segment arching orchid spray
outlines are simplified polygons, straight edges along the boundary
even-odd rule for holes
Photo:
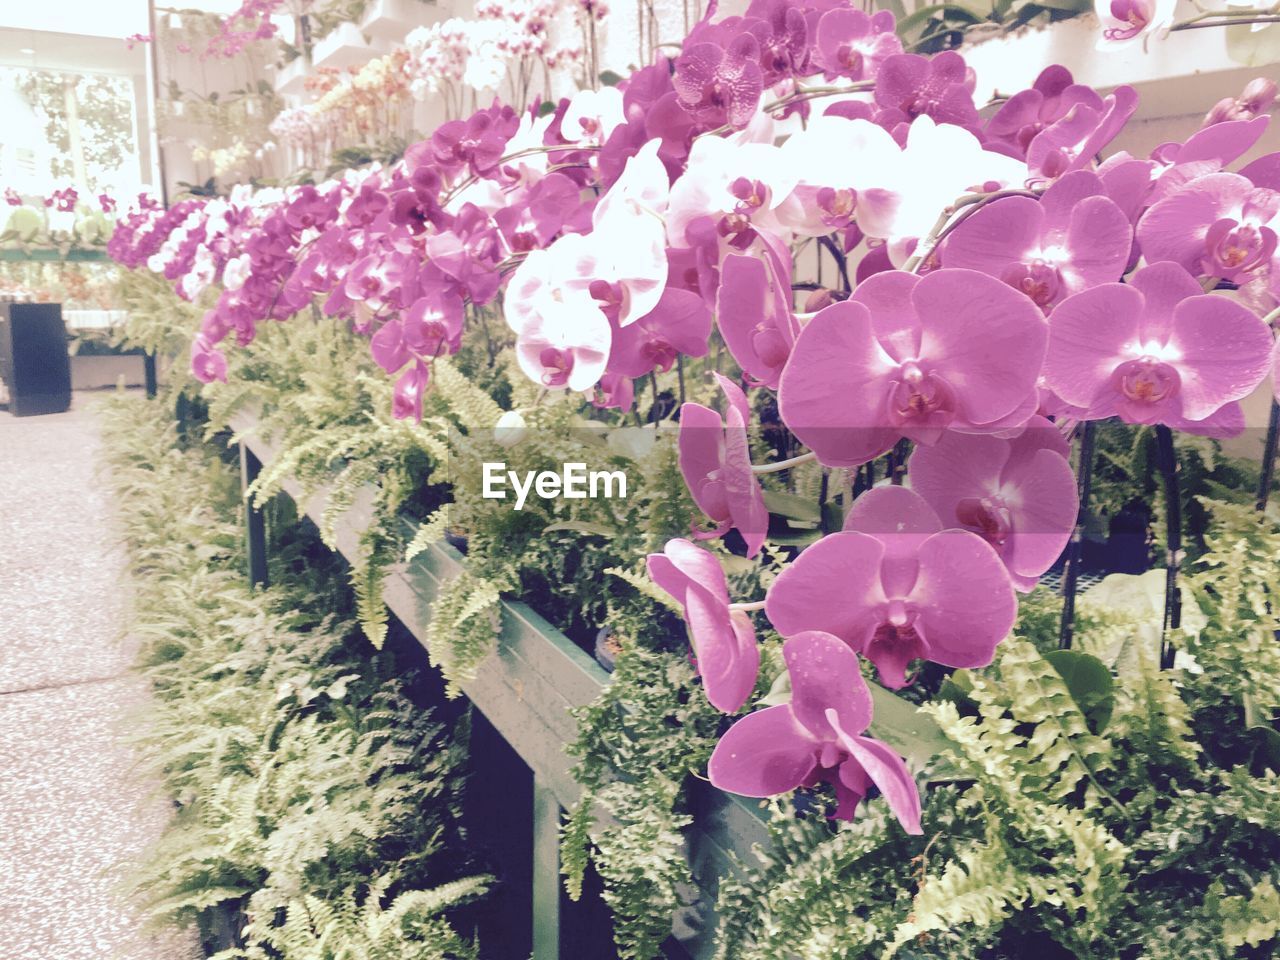
[[[1138,105],[1127,86],[1103,96],[1056,66],[998,105],[974,102],[975,79],[958,52],[926,57],[903,52],[890,17],[830,0],[754,0],[743,17],[706,16],[672,61],[662,56],[609,91],[586,91],[545,111],[492,104],[412,145],[400,162],[312,185],[137,208],[121,219],[110,248],[120,262],[164,272],[190,300],[217,290],[192,345],[193,372],[204,381],[227,377],[225,341],[250,342],[263,320],[283,320],[311,306],[369,336],[373,358],[395,381],[395,416],[419,418],[434,361],[457,350],[476,310],[501,298],[520,369],[540,386],[627,413],[642,380],[723,347],[741,375],[718,377],[719,409],[688,402],[679,413],[681,470],[705,522],[648,559],[651,576],[683,609],[708,700],[727,714],[753,707],[766,626],[782,636],[791,700],[748,712],[729,729],[710,762],[711,782],[752,797],[827,784],[842,818],[878,789],[907,831],[919,832],[920,801],[912,775],[892,748],[864,735],[873,717],[863,670],[889,688],[911,684],[922,663],[982,668],[1014,623],[1018,600],[1064,553],[1079,507],[1068,442],[1081,423],[1107,418],[1157,426],[1172,451],[1172,430],[1223,437],[1244,429],[1240,405],[1280,359],[1269,324],[1280,301],[1280,153],[1241,162],[1265,129],[1275,88],[1262,82],[1214,108],[1202,128],[1143,157],[1108,149]],[[893,473],[845,507],[843,521],[789,560],[774,544],[759,475],[815,459],[836,481],[888,454]],[[764,598],[734,603],[714,541],[729,535],[739,552],[780,568]],[[1163,4],[1110,4],[1109,42],[1160,30]],[[753,429],[766,409],[802,452],[752,448]],[[795,253],[817,247],[835,269],[820,283]]]

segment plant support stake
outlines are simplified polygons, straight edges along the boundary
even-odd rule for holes
[[[1095,421],[1086,421],[1081,426],[1079,461],[1077,479],[1079,503],[1077,522],[1068,549],[1062,584],[1063,607],[1060,625],[1059,649],[1071,649],[1074,628],[1075,602],[1079,571],[1082,560],[1083,538],[1088,514],[1095,449]]]
[[[1263,512],[1267,506],[1271,487],[1273,483],[1278,441],[1280,437],[1280,403],[1273,399],[1270,410],[1268,427],[1265,441],[1259,482],[1256,501],[1256,509]]]
[[[1156,426],[1157,457],[1164,484],[1166,524],[1166,586],[1165,605],[1161,636],[1160,666],[1162,670],[1172,668],[1176,651],[1167,634],[1179,628],[1181,619],[1181,599],[1178,581],[1178,560],[1181,549],[1181,497],[1178,476],[1178,462],[1171,428],[1161,424]]]

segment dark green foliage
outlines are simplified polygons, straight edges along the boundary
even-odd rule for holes
[[[273,571],[281,585],[253,592],[243,578],[236,477],[221,460],[199,444],[181,449],[159,403],[122,399],[113,404],[106,419],[113,479],[135,562],[135,631],[142,639],[142,666],[156,689],[156,707],[147,721],[143,746],[180,805],[176,817],[136,879],[156,918],[206,923],[215,910],[242,909],[246,924],[225,960],[309,960],[323,956],[475,960],[475,948],[449,923],[447,910],[484,892],[488,878],[467,875],[460,816],[467,726],[449,729],[409,699],[401,667],[389,653],[370,659],[351,627],[328,611],[351,607],[350,598],[334,601],[333,570],[307,565],[303,550],[284,555]]]

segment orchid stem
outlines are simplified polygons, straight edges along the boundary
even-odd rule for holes
[[[825,508],[829,493],[829,470],[823,466],[818,498],[819,526],[823,533],[829,533],[833,531],[827,529],[826,514]]]
[[[735,602],[729,604],[729,610],[734,611],[751,612],[765,609],[765,600],[749,602]]]
[[[794,457],[772,463],[752,466],[753,473],[757,475],[779,472],[789,469],[795,466],[815,460],[817,456],[812,450]]]
[[[902,486],[906,475],[906,463],[909,450],[909,441],[905,438],[901,438],[894,446],[891,453],[891,460],[890,483],[895,486]]]
[[[1166,633],[1179,629],[1181,622],[1181,596],[1178,581],[1178,566],[1181,549],[1181,495],[1178,474],[1178,462],[1172,431],[1167,425],[1157,424],[1155,430],[1158,465],[1163,478],[1165,498],[1166,540],[1166,583],[1165,606],[1161,634],[1160,669],[1172,669],[1176,651]]]
[[[683,364],[683,354],[678,353],[676,357],[677,376],[678,380],[679,401],[681,406],[685,404],[686,393],[684,367]]]
[[[846,256],[832,237],[823,235],[818,237],[819,243],[829,252],[837,267],[845,293],[851,292],[852,288],[847,268],[847,260]],[[819,257],[819,265],[821,261]]]
[[[1271,406],[1262,460],[1261,473],[1257,492],[1256,509],[1262,511],[1266,510],[1274,477],[1277,454],[1277,446],[1280,441],[1280,403],[1273,399]]]
[[[1081,429],[1077,482],[1079,501],[1077,521],[1069,546],[1062,585],[1063,606],[1058,644],[1060,649],[1071,649],[1074,631],[1075,607],[1079,570],[1082,560],[1084,534],[1091,494],[1092,474],[1096,442],[1094,421],[1087,421],[1082,424]]]

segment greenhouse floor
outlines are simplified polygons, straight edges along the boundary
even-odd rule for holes
[[[130,670],[134,645],[125,637],[128,571],[109,497],[95,478],[99,442],[92,398],[77,394],[74,409],[63,414],[17,418],[0,410],[0,945],[6,960],[186,960],[196,954],[194,934],[152,934],[125,900],[130,865],[159,834],[172,808],[155,781],[141,772],[128,740],[130,723],[149,697],[144,681]]]

